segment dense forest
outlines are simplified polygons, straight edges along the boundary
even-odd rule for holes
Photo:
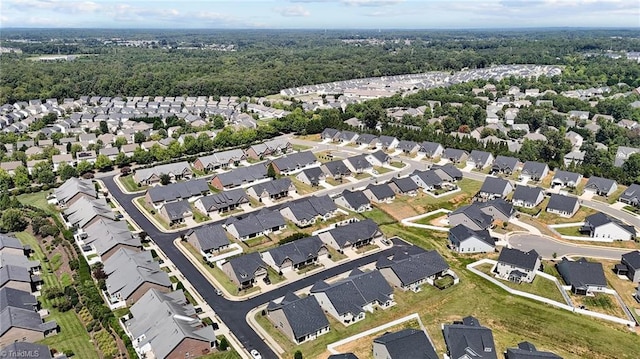
[[[318,31],[173,31],[169,32],[106,30],[3,30],[1,45],[21,49],[23,54],[4,54],[0,56],[0,103],[37,98],[75,98],[84,95],[119,96],[174,96],[183,95],[262,96],[278,92],[284,88],[346,79],[441,70],[460,70],[464,68],[480,68],[498,64],[528,63],[570,65],[567,78],[583,86],[610,85],[622,82],[635,87],[640,86],[640,66],[625,66],[626,60],[615,60],[604,57],[585,57],[584,54],[608,51],[640,51],[640,40],[638,31],[577,31],[508,31],[504,32],[470,31],[437,32],[403,31],[392,32]],[[181,50],[174,48],[179,44],[196,45],[209,43],[235,44],[237,51]],[[44,63],[30,59],[35,55],[52,53],[86,54],[71,61]],[[114,37],[149,40],[153,45],[144,48],[116,46],[108,40]],[[374,38],[386,41],[379,45],[344,43],[344,39]]]

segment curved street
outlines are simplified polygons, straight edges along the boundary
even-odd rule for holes
[[[557,240],[546,236],[527,234],[514,234],[509,236],[508,243],[513,247],[524,251],[528,251],[534,248],[544,259],[553,259],[554,252],[557,258],[562,258],[563,256],[588,257],[612,260],[620,260],[621,255],[632,250],[623,248],[616,248],[584,244],[575,244]]]

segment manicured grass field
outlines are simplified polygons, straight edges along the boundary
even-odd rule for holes
[[[59,333],[53,336],[45,338],[41,342],[61,352],[65,350],[72,350],[77,358],[99,358],[97,350],[91,342],[86,330],[73,309],[66,312],[60,312],[52,307],[51,302],[42,296],[38,298],[44,308],[50,310],[50,316],[45,319],[46,321],[53,320],[57,322],[61,329]],[[44,282],[43,288],[54,287],[63,288],[64,286],[55,274],[49,273],[49,267],[50,263],[44,261],[45,256],[37,239],[30,234],[25,232],[20,232],[15,235],[23,244],[28,244],[35,251],[33,259],[40,260],[42,267],[42,271],[41,276]],[[67,286],[70,278],[64,278],[64,275],[62,280]]]
[[[571,227],[566,227],[554,228],[554,230],[555,230],[562,235],[569,236],[584,236],[584,234],[579,231],[580,226],[573,226]]]
[[[120,176],[118,179],[125,189],[130,192],[135,192],[147,190],[148,186],[138,186],[135,182],[133,178],[133,174],[125,176]]]
[[[46,198],[48,194],[48,191],[41,191],[34,193],[28,193],[17,196],[18,201],[24,204],[30,205],[42,209],[51,215],[56,213],[54,206],[48,203]]]

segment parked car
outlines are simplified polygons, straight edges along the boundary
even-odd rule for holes
[[[262,359],[262,357],[261,355],[256,349],[252,349],[250,352],[251,356],[255,359]]]
[[[218,296],[222,296],[223,293],[220,289],[216,288],[216,293]]]

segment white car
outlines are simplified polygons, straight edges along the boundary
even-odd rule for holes
[[[255,359],[262,359],[262,357],[261,355],[256,349],[252,349],[250,352],[251,356]]]

